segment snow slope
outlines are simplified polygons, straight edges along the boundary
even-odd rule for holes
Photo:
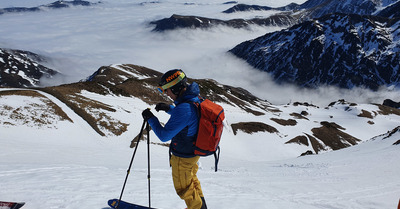
[[[350,148],[310,156],[296,157],[299,150],[306,148],[296,145],[280,145],[280,137],[275,134],[262,133],[246,134],[240,131],[235,136],[231,128],[226,125],[221,144],[221,159],[218,172],[214,173],[214,161],[213,157],[201,158],[199,175],[209,208],[231,209],[236,208],[298,208],[302,209],[325,208],[394,208],[400,196],[400,180],[398,176],[400,166],[398,162],[400,158],[399,145],[393,145],[400,137],[399,130],[388,138],[384,135],[368,140],[367,136],[383,134],[399,125],[398,119],[389,115],[382,118],[375,118],[375,128],[365,133],[354,128],[355,134],[366,141]],[[126,133],[118,137],[102,137],[89,128],[85,122],[54,97],[44,94],[49,99],[61,107],[72,121],[54,119],[55,128],[42,127],[24,125],[0,127],[0,196],[3,201],[26,201],[25,209],[56,208],[70,209],[81,208],[107,208],[106,200],[119,197],[133,150],[129,148],[130,142],[139,132],[142,122],[140,112],[149,106],[139,99],[105,96],[100,99],[105,103],[119,107],[127,111],[122,117],[131,123]],[[174,193],[168,160],[168,147],[151,144],[151,174],[152,206],[162,208],[185,208],[184,202]],[[124,194],[124,200],[147,205],[147,166],[146,143],[141,141],[138,149]],[[227,124],[237,121],[253,121],[255,117],[230,105],[226,107]],[[363,122],[364,118],[348,120],[340,115],[340,105],[332,107],[331,113],[349,127]],[[26,101],[18,100],[17,96],[2,97],[2,104],[16,108],[26,105]],[[326,116],[325,110],[309,110],[311,121]],[[167,115],[153,111],[163,121],[167,121]],[[160,142],[151,131],[150,140],[156,143]],[[287,112],[291,112],[300,107],[287,106]],[[85,96],[94,98],[93,94],[82,92]],[[363,109],[368,109],[368,105],[363,105]],[[35,96],[29,100],[35,102]]]

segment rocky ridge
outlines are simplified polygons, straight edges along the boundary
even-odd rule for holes
[[[399,32],[400,22],[398,17],[393,19],[375,16],[352,15],[336,13],[301,23],[290,28],[274,33],[270,33],[256,39],[244,42],[229,50],[235,55],[243,59],[256,68],[268,72],[280,83],[293,83],[305,87],[317,87],[321,85],[331,85],[343,88],[364,87],[375,90],[381,86],[400,85],[399,63],[400,57],[400,45]]]
[[[51,78],[57,74],[59,74],[58,72],[45,66],[41,64],[46,61],[46,57],[28,51],[7,49],[0,48],[0,86],[7,87],[35,87],[40,86],[40,79],[45,78]]]

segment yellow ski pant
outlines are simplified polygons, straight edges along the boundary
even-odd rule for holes
[[[170,161],[172,168],[172,173],[173,181],[176,192],[180,198],[184,200],[188,208],[189,209],[200,209],[202,205],[201,197],[204,197],[202,191],[201,186],[196,174],[198,170],[198,165],[197,163],[200,157],[198,156],[190,158],[183,158],[172,155]]]

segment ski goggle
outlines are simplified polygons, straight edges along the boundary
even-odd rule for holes
[[[160,86],[157,88],[161,93],[165,93],[165,91],[169,88],[170,88],[175,85],[181,81],[185,78],[185,74],[183,72],[179,71],[177,73],[179,74],[177,78],[176,78],[170,82],[164,85]]]

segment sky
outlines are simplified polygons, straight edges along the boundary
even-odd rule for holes
[[[47,65],[63,73],[66,77],[41,81],[46,85],[57,85],[63,83],[75,82],[85,78],[102,66],[114,64],[133,64],[145,66],[161,72],[165,72],[171,69],[180,68],[191,78],[210,78],[224,84],[245,88],[255,95],[276,104],[283,104],[296,101],[313,103],[319,105],[326,105],[339,99],[345,99],[353,102],[364,103],[382,103],[384,99],[389,98],[397,101],[399,91],[385,88],[378,92],[373,92],[360,88],[347,90],[330,87],[322,87],[318,89],[303,89],[290,85],[276,85],[268,74],[255,69],[242,60],[227,52],[239,43],[255,38],[265,34],[284,29],[276,27],[253,27],[249,29],[235,29],[224,27],[217,27],[205,30],[199,29],[179,30],[162,33],[152,32],[153,27],[149,22],[169,17],[173,14],[188,15],[194,15],[222,19],[266,17],[275,12],[244,12],[233,14],[227,14],[221,13],[233,4],[221,4],[228,1],[214,0],[207,0],[191,5],[185,5],[186,1],[173,0],[167,1],[142,1],[112,0],[90,7],[77,7],[73,8],[21,14],[8,14],[0,16],[0,47],[27,50],[50,57]],[[55,2],[51,0],[1,0],[0,4],[1,8],[14,6],[31,7]],[[302,3],[305,0],[287,1],[252,1],[246,0],[239,3],[255,4],[274,7],[284,6],[291,2]]]

